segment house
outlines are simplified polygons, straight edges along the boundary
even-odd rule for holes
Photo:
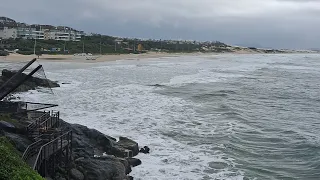
[[[11,38],[16,39],[17,37],[17,29],[13,28],[5,27],[0,27],[0,39],[9,39]]]

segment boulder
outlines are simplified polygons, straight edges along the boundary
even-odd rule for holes
[[[132,152],[132,156],[134,156],[138,155],[139,151],[138,143],[128,138],[124,137],[120,137],[118,143],[117,141],[117,145],[123,147],[125,149],[131,150]]]
[[[78,170],[74,168],[70,170],[70,174],[73,179],[76,180],[84,180],[84,175]]]
[[[82,166],[84,171],[83,173],[85,179],[104,180],[127,180],[128,178],[126,175],[126,170],[123,164],[117,158],[105,157],[101,157],[99,158],[87,158],[78,160],[76,163],[77,166]]]
[[[75,159],[82,157],[88,157],[86,158],[92,157],[95,155],[99,155],[105,152],[108,154],[110,154],[113,144],[116,143],[115,139],[111,137],[107,136],[100,132],[94,129],[90,129],[84,126],[76,124],[70,124],[63,121],[61,121],[61,128],[65,130],[72,130],[73,134],[73,139],[72,143],[74,154]]]
[[[74,167],[84,175],[84,179],[91,179],[102,180],[106,179],[121,180],[128,179],[127,175],[132,171],[131,168],[133,165],[137,164],[137,161],[133,162],[130,164],[127,159],[118,157],[127,157],[128,152],[132,158],[133,154],[138,154],[138,143],[135,142],[127,138],[121,137],[118,143],[117,140],[94,129],[90,129],[84,126],[76,124],[71,124],[61,121],[61,129],[65,131],[69,130],[73,130],[73,140],[72,144],[73,148],[73,157],[75,165]]]
[[[129,157],[133,157],[133,155],[132,151],[123,147],[119,145],[116,144],[112,146],[110,154],[111,154],[118,157],[124,158]]]
[[[135,167],[142,164],[141,160],[140,159],[132,158],[127,158],[128,163],[133,167]]]
[[[118,158],[119,161],[124,165],[125,169],[125,173],[128,174],[131,172],[132,172],[131,166],[129,162],[128,163],[127,159],[122,158]]]
[[[150,148],[147,146],[143,146],[145,147],[141,148],[139,152],[146,154],[149,154],[150,152]]]

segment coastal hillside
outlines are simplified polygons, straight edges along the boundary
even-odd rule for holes
[[[89,36],[83,36],[81,41],[67,41],[45,40],[19,39],[8,39],[2,40],[2,44],[0,46],[0,55],[4,56],[8,55],[8,52],[12,52],[25,55],[30,55],[36,53],[37,55],[46,54],[77,54],[81,53],[102,54],[106,55],[109,54],[122,54],[137,53],[137,54],[149,52],[185,53],[192,53],[196,52],[209,53],[288,53],[299,52],[297,51],[270,49],[265,49],[253,47],[248,47],[232,46],[218,41],[208,42],[186,41],[164,40],[151,40],[153,39],[146,40],[138,39],[120,38],[104,35],[94,34]]]
[[[5,136],[1,136],[0,139],[0,161],[3,162],[0,169],[0,179],[11,180],[16,180],[20,179],[29,180],[43,180],[43,179],[37,172],[33,170],[21,159],[21,155],[12,144]]]

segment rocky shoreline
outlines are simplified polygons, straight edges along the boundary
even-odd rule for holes
[[[110,179],[117,180],[132,179],[134,178],[128,175],[132,171],[131,168],[141,164],[141,161],[132,157],[136,156],[139,152],[139,148],[138,143],[134,141],[124,137],[120,137],[118,142],[116,139],[106,135],[94,129],[90,129],[84,126],[76,124],[70,124],[63,121],[62,125],[61,125],[64,130],[72,130],[73,134],[73,139],[72,143],[73,149],[73,156],[74,160],[73,169],[71,169],[71,176],[74,180],[89,179],[101,180]],[[76,178],[76,174],[82,174],[84,178]]]
[[[61,121],[61,130],[72,130],[73,135],[72,146],[72,157],[73,161],[68,172],[64,171],[63,169],[59,169],[54,177],[46,177],[47,179],[66,180],[69,176],[71,180],[130,180],[134,178],[128,174],[133,170],[131,168],[141,164],[139,159],[134,158],[139,152],[139,148],[138,143],[125,137],[120,137],[119,141],[112,137],[106,135],[94,129],[89,129],[88,127],[77,124],[70,124],[62,120]],[[0,121],[0,135],[4,136],[10,140],[16,148],[16,149],[22,153],[32,142],[25,135],[22,127],[18,125],[20,123],[12,123],[4,121]],[[7,126],[9,123],[11,127]]]

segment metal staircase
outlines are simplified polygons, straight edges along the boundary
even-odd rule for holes
[[[71,160],[72,146],[72,130],[64,133],[58,130],[59,126],[60,128],[59,112],[49,111],[38,113],[38,114],[34,116],[34,120],[28,125],[27,130],[28,137],[34,141],[33,143],[29,145],[23,154],[22,159],[29,165],[41,175],[45,177],[49,175],[53,176],[57,167],[63,167],[67,169]]]

